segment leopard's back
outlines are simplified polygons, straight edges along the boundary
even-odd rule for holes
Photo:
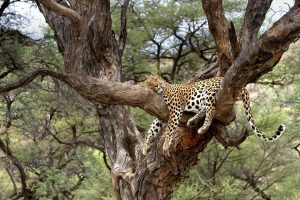
[[[213,106],[215,102],[216,94],[220,88],[223,78],[221,77],[217,77],[209,79],[194,83],[194,89],[189,95],[187,103],[184,109],[186,111],[198,113],[201,108],[203,109],[206,106]]]
[[[215,96],[217,91],[220,89],[223,78],[221,77],[215,77],[213,78],[212,78],[186,85],[176,84],[169,84],[169,86],[164,89],[163,95],[164,99],[170,107],[169,109],[179,108],[179,104],[181,106],[186,105],[185,109],[184,110],[190,111],[190,106],[198,104],[200,107],[202,102],[203,103],[207,102],[207,100],[212,100]]]

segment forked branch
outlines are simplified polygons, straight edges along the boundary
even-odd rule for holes
[[[257,42],[255,42],[245,49],[243,49],[240,55],[235,62],[230,68],[226,74],[224,78],[224,88],[228,88],[233,91],[236,92],[248,83],[254,81],[264,74],[270,71],[280,59],[283,53],[288,50],[289,45],[299,36],[300,32],[300,7],[295,6],[288,12],[271,27],[266,33],[261,36]]]
[[[288,50],[289,45],[300,35],[300,7],[296,5],[280,19],[265,33],[258,39],[260,40],[254,42],[246,48],[242,50],[240,54],[233,64],[226,73],[224,77],[222,88],[217,97],[217,112],[228,113],[233,107],[238,91],[250,82],[255,82],[260,77],[273,69],[273,68],[280,60],[284,52]]]
[[[298,144],[294,147],[292,147],[293,150],[294,148],[295,152],[296,150],[299,155],[300,157],[300,150],[299,149],[300,143]]]

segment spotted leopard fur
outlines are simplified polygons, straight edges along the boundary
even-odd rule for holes
[[[193,126],[195,122],[205,116],[204,125],[197,130],[198,134],[202,134],[206,132],[211,125],[215,112],[216,95],[221,86],[223,78],[219,77],[212,78],[186,85],[176,84],[169,84],[157,75],[152,75],[145,82],[146,85],[158,93],[162,95],[167,104],[170,113],[163,148],[164,151],[168,150],[172,142],[172,133],[178,125],[183,112],[184,111],[194,112],[196,115],[188,120],[187,125],[189,127]],[[264,141],[271,141],[275,140],[281,136],[285,129],[285,125],[280,125],[278,129],[274,135],[269,137],[262,133],[255,125],[251,112],[249,94],[247,90],[244,88],[239,92],[237,100],[242,100],[248,121],[255,134]],[[162,123],[159,119],[155,119],[150,128],[148,133],[143,152],[147,153],[151,144],[156,137],[162,127]]]

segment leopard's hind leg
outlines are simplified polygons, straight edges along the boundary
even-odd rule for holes
[[[206,132],[209,128],[212,122],[213,118],[215,114],[215,106],[207,106],[205,118],[205,120],[202,127],[198,129],[197,133],[200,134],[202,134]]]
[[[167,130],[165,134],[165,139],[163,144],[163,148],[164,154],[169,154],[169,150],[172,144],[174,131],[178,125],[183,112],[183,109],[180,109],[176,110],[172,110],[170,111],[170,115],[169,117]],[[181,105],[180,107],[182,107]]]
[[[150,127],[150,128],[147,133],[148,133],[145,143],[144,142],[143,153],[144,155],[148,153],[153,142],[157,137],[157,136],[160,131],[162,127],[162,121],[157,118],[155,118]]]
[[[209,128],[212,122],[213,118],[215,114],[215,101],[216,103],[215,95],[211,95],[214,94],[209,92],[207,94],[207,99],[205,105],[205,120],[202,127],[197,130],[198,134],[202,134],[206,132]]]

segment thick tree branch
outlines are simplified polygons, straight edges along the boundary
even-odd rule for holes
[[[239,135],[238,135],[234,137],[229,135],[226,130],[225,126],[223,124],[223,128],[221,125],[219,129],[220,131],[215,133],[215,137],[225,148],[230,147],[237,147],[246,140],[246,139],[249,135],[247,130],[245,129],[242,130]]]
[[[110,81],[106,79],[100,79],[89,77],[82,81],[79,77],[68,76],[46,69],[38,69],[28,74],[18,81],[14,83],[9,84],[5,86],[0,86],[0,93],[8,92],[17,88],[28,85],[30,83],[37,77],[40,75],[43,76],[50,76],[70,85],[74,89],[85,98],[95,103],[118,105],[124,105],[137,106],[154,115],[166,120],[168,116],[168,110],[161,96],[156,93],[150,89],[146,87],[139,85],[133,85],[125,83]]]
[[[226,86],[230,86],[234,79],[235,85],[240,85],[242,88],[245,84],[257,79],[264,74],[271,70],[274,66],[279,60],[284,52],[288,50],[289,45],[299,36],[300,32],[300,7],[294,6],[290,11],[285,14],[282,18],[275,23],[273,25],[268,31],[261,36],[257,42],[255,42],[250,46],[242,51],[241,54],[225,76],[225,82],[227,82]]]
[[[257,0],[251,0],[253,1],[248,1],[243,23],[240,34],[240,44],[242,48],[243,49],[244,49],[250,45],[253,41],[257,40],[257,35],[260,28],[265,18],[267,12],[270,7],[272,0],[263,0],[265,1]]]
[[[149,113],[162,119],[166,120],[168,116],[168,110],[166,105],[161,96],[150,89],[142,85],[133,85],[128,83],[124,83],[113,81],[109,81],[106,79],[97,79],[91,77],[83,82],[78,79],[74,78],[71,79],[71,86],[85,98],[95,103],[115,105],[127,105],[135,107],[139,107],[143,109]]]
[[[62,82],[69,83],[69,79],[67,76],[56,72],[48,69],[44,69],[40,68],[42,69],[38,69],[28,74],[22,78],[18,81],[7,85],[5,86],[0,86],[0,93],[4,93],[27,85],[33,81],[36,77],[40,75],[43,76],[50,76],[62,81]]]
[[[209,0],[202,0],[202,6],[205,13],[208,21],[209,29],[214,39],[216,45],[218,57],[218,61],[220,68],[220,73],[222,77],[226,72],[233,62],[234,58],[240,52],[232,52],[233,50],[237,51],[236,45],[237,47],[236,41],[237,43],[236,35],[233,27],[230,23],[225,17],[223,8],[222,4],[222,0],[217,0],[213,1]],[[231,46],[234,45],[234,48]]]
[[[39,4],[40,3],[46,8],[57,14],[68,18],[75,24],[79,26],[80,26],[81,20],[81,16],[75,11],[62,5],[58,3],[53,0],[38,0]]]
[[[222,87],[222,89],[217,97],[217,112],[228,113],[233,107],[237,93],[243,87],[250,82],[254,82],[261,76],[272,70],[273,68],[278,62],[283,54],[287,50],[289,46],[300,34],[300,6],[295,6],[279,20],[264,34],[260,37],[258,41],[252,43],[250,46],[243,50],[225,75]]]

